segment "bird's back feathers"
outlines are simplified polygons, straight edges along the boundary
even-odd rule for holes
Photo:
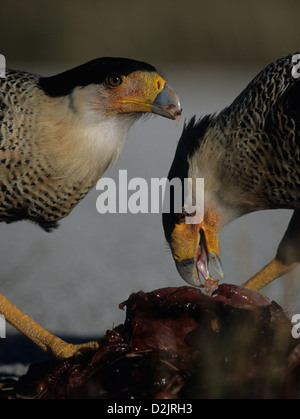
[[[197,167],[204,178],[210,179],[214,176],[215,184],[223,185],[218,195],[230,203],[243,207],[243,213],[260,209],[275,208],[291,208],[300,207],[300,78],[296,72],[294,58],[298,54],[291,54],[272,63],[260,72],[231,104],[218,114],[200,118],[197,123],[194,117],[185,127],[175,155],[170,174],[176,176],[174,168],[182,166],[187,174],[186,159],[184,154],[180,159],[181,150],[189,150],[188,154],[197,160]]]

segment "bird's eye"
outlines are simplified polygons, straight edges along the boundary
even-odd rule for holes
[[[106,80],[107,84],[110,88],[114,88],[118,87],[123,83],[123,79],[121,75],[116,74],[112,74],[108,76]]]

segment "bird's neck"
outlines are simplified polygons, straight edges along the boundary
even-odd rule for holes
[[[44,150],[47,149],[47,155],[53,169],[53,177],[62,178],[69,178],[76,183],[80,183],[85,179],[89,179],[90,184],[95,184],[108,167],[116,161],[119,157],[132,122],[129,118],[115,120],[111,117],[109,118],[99,115],[98,118],[82,118],[64,106],[61,112],[59,105],[56,109],[52,109],[47,113],[47,117],[42,118],[44,127],[42,127],[43,137],[42,139]]]
[[[193,178],[204,178],[204,212],[213,211],[218,214],[218,230],[221,230],[224,226],[240,216],[252,211],[251,202],[247,202],[247,197],[238,186],[238,182],[232,182],[231,178],[234,177],[234,172],[224,171],[224,142],[226,142],[221,131],[215,131],[213,127],[206,132],[205,137],[200,144],[199,152],[194,153],[189,160],[189,166],[188,177]]]

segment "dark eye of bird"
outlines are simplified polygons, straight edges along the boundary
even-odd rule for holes
[[[123,82],[122,76],[121,76],[117,74],[112,74],[108,76],[106,81],[108,86],[111,88],[115,88],[120,86]]]

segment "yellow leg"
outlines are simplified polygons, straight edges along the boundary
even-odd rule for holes
[[[51,357],[61,360],[81,355],[90,350],[95,350],[100,346],[98,341],[89,342],[77,345],[70,344],[55,336],[46,330],[25,314],[21,312],[18,308],[11,303],[0,293],[0,313],[4,316],[6,321],[8,322],[26,336]]]
[[[262,288],[268,284],[275,279],[285,274],[295,268],[298,264],[297,262],[287,265],[284,264],[275,258],[270,262],[270,263],[263,268],[256,274],[245,283],[242,285],[245,287],[256,291]]]

